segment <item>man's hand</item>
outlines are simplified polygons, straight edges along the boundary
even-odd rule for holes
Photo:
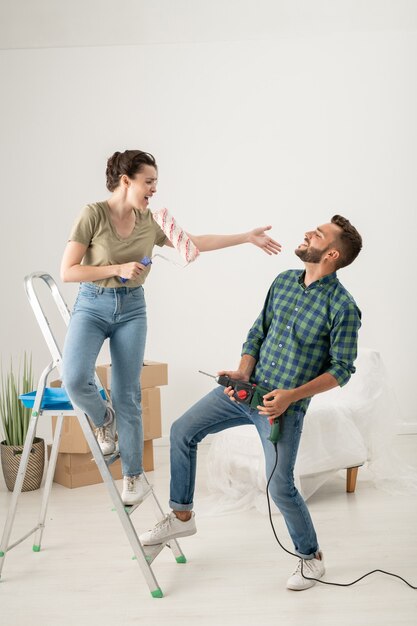
[[[249,375],[242,372],[243,371],[221,371],[217,372],[217,376],[227,376],[232,379],[247,382],[249,381]],[[236,401],[233,396],[234,392],[233,388],[229,386],[225,388],[224,393],[229,396],[232,401]]]
[[[269,419],[273,419],[280,416],[286,411],[290,404],[296,400],[294,396],[294,390],[290,390],[276,389],[263,396],[263,400],[264,406],[257,406],[259,415],[265,416]]]

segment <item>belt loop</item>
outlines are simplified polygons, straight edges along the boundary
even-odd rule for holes
[[[104,287],[100,286],[98,287],[97,288],[97,292],[100,296],[103,292],[103,288]]]

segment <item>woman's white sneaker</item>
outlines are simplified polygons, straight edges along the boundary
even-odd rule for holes
[[[172,512],[166,515],[153,529],[140,535],[139,539],[143,545],[154,545],[162,543],[165,543],[171,539],[192,535],[197,532],[195,521],[195,515],[193,511],[191,517],[188,521],[182,521],[176,517],[175,513]]]
[[[309,580],[309,578],[321,579],[325,572],[325,569],[322,552],[318,552],[316,557],[312,559],[300,559],[297,568],[287,582],[287,587],[288,589],[297,591],[309,588],[316,584],[316,580]],[[303,574],[307,577],[306,579]]]
[[[151,485],[146,480],[143,474],[135,476],[123,476],[123,489],[121,498],[124,504],[130,506],[141,503],[151,490]]]
[[[112,425],[109,427],[101,427],[97,428],[95,432],[97,441],[99,445],[103,455],[108,455],[113,454],[116,448],[115,437],[115,433],[113,432]]]
[[[116,448],[115,438],[116,436],[116,426],[115,413],[110,403],[107,403],[107,411],[103,422],[103,426],[96,428],[95,435],[103,455],[109,455],[114,453]]]

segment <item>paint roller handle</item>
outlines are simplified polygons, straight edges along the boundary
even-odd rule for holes
[[[146,256],[145,257],[144,256],[140,262],[140,263],[146,267],[148,265],[152,263],[152,261],[150,257]],[[123,284],[127,282],[129,280],[126,278],[120,277],[120,280]]]

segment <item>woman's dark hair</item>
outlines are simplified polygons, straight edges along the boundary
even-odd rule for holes
[[[135,174],[143,170],[144,165],[149,165],[157,169],[156,161],[152,154],[138,150],[127,150],[123,152],[116,152],[107,160],[106,175],[106,186],[109,191],[113,191],[118,187],[121,175],[126,175],[130,178],[133,178]]]
[[[337,269],[344,267],[352,263],[359,253],[362,247],[362,240],[361,236],[354,226],[350,222],[349,220],[339,215],[336,215],[331,218],[331,223],[337,225],[341,230],[338,240],[340,247],[340,257],[337,265]]]

